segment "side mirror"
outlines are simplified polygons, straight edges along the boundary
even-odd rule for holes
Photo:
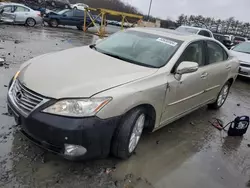
[[[0,12],[1,15],[4,11],[4,9],[1,9]]]
[[[233,50],[235,46],[233,46],[229,49],[232,50]]]
[[[184,61],[180,63],[176,70],[176,73],[180,75],[190,73],[195,72],[197,71],[199,66],[198,63],[194,62],[186,61]]]

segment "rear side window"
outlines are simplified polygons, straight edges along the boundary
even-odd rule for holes
[[[197,34],[208,37],[211,37],[210,33],[208,31],[202,30]]]
[[[227,58],[228,60],[228,55],[226,51],[218,44],[215,42],[211,41],[207,41],[207,63],[210,64],[218,62],[225,61]]]

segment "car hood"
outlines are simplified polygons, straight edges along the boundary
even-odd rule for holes
[[[103,54],[91,49],[87,46],[85,46],[48,54],[37,57],[25,63],[21,67],[21,71],[18,77],[19,81],[25,86],[33,91],[38,93],[46,97],[55,98],[86,97],[90,97],[95,94],[133,81],[150,75],[156,72],[159,69],[150,68],[137,65],[126,62]]]
[[[246,53],[239,52],[231,50],[232,55],[237,57],[239,60],[250,64],[250,54]]]

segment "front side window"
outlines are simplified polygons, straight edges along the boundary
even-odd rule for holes
[[[68,11],[63,14],[66,15],[68,17],[72,17],[73,15],[73,11]]]
[[[132,63],[144,66],[153,67],[159,68],[165,65],[170,59],[181,45],[183,41],[182,41],[153,34],[136,31],[130,30],[119,32],[109,37],[96,45],[94,49],[95,49],[101,53],[123,60]]]
[[[8,13],[12,12],[12,6],[6,6],[2,9],[3,11],[1,12]]]
[[[208,64],[210,64],[223,61],[227,59],[228,57],[226,56],[228,56],[224,49],[218,44],[212,41],[207,41],[207,50]]]
[[[83,19],[84,15],[84,11],[76,10],[75,9],[74,14],[76,17],[82,17]]]
[[[198,63],[200,67],[201,66],[204,65],[203,56],[203,42],[201,41],[197,41],[199,42],[195,42],[189,45],[185,50],[178,61],[178,63],[180,63],[184,61],[189,61]]]

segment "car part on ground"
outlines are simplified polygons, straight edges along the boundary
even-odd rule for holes
[[[57,153],[68,159],[84,159],[105,156],[111,153],[120,158],[125,159],[132,155],[141,137],[143,130],[154,131],[205,105],[216,103],[218,109],[225,101],[231,85],[238,75],[239,61],[231,55],[223,45],[214,39],[202,37],[198,35],[181,34],[177,31],[154,28],[134,28],[119,32],[91,46],[80,47],[44,55],[25,62],[15,76],[8,91],[7,101],[9,110],[13,115],[17,123],[20,123],[23,134],[40,146]]]

